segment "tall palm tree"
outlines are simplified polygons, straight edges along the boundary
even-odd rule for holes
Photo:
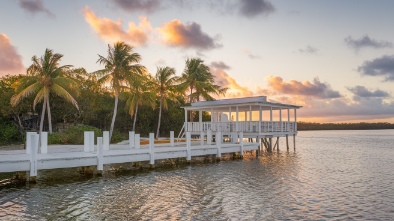
[[[74,105],[78,110],[78,104],[74,97],[78,96],[77,84],[73,79],[68,78],[66,74],[71,66],[71,65],[58,66],[63,55],[56,53],[55,55],[51,49],[46,49],[44,55],[40,59],[33,55],[32,60],[33,64],[27,69],[27,75],[17,81],[12,85],[16,93],[11,99],[12,106],[16,106],[24,99],[34,94],[36,95],[33,104],[33,110],[39,102],[43,101],[40,126],[40,134],[42,131],[46,108],[48,116],[49,132],[52,133],[52,129],[50,105],[49,96],[51,92],[63,98]]]
[[[114,111],[110,128],[110,135],[109,139],[111,140],[115,122],[119,97],[119,93],[124,89],[127,88],[127,80],[130,79],[133,74],[143,74],[144,67],[138,64],[141,59],[140,55],[137,53],[133,53],[133,47],[123,42],[116,42],[112,48],[109,44],[108,47],[108,53],[107,57],[99,55],[98,63],[104,65],[104,69],[94,72],[98,77],[102,77],[97,81],[102,85],[109,85],[115,94],[115,98]]]
[[[156,104],[156,94],[154,90],[154,80],[150,74],[146,74],[142,75],[135,75],[130,83],[130,90],[128,94],[128,98],[126,102],[126,106],[131,117],[134,115],[133,126],[133,131],[135,131],[136,122],[137,118],[138,110],[139,106],[146,105],[150,106],[154,108]]]
[[[190,104],[195,101],[200,101],[201,98],[208,101],[215,100],[215,98],[211,95],[225,95],[228,88],[224,88],[219,85],[215,84],[214,76],[212,74],[209,70],[209,67],[206,66],[201,59],[197,58],[193,58],[191,59],[187,59],[185,68],[180,80],[180,88],[184,91],[190,90],[190,94],[188,95]],[[191,111],[190,114],[190,118],[192,121],[193,116]]]
[[[186,59],[186,65],[183,73],[181,77],[181,85],[184,91],[190,90],[189,98],[189,102],[198,101],[202,98],[205,100],[216,100],[211,94],[218,95],[224,95],[228,88],[224,88],[219,85],[215,84],[214,78],[208,67],[204,64],[202,60],[198,58]]]
[[[167,110],[168,106],[167,102],[170,100],[177,102],[176,96],[178,91],[177,92],[176,82],[177,84],[179,78],[175,75],[175,70],[174,68],[166,67],[158,67],[157,70],[155,78],[156,80],[156,90],[158,95],[159,101],[159,114],[157,130],[156,135],[156,139],[160,138],[159,137],[160,128],[162,111],[163,108]]]

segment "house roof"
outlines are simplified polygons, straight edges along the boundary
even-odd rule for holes
[[[297,109],[303,107],[301,106],[287,104],[271,101],[267,101],[267,96],[257,96],[255,97],[250,97],[238,98],[226,99],[210,101],[202,101],[193,103],[189,106],[181,107],[187,110],[197,110],[212,111],[210,110],[219,111],[229,111],[229,107],[234,108],[238,107],[238,111],[248,111],[251,109],[254,111],[262,109],[263,110],[267,110],[271,108],[275,110],[280,109]],[[236,109],[231,109],[234,111]]]

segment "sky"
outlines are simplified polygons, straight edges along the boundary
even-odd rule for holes
[[[181,75],[187,58],[201,58],[214,75],[218,84],[229,88],[225,98],[257,96],[266,95],[268,100],[303,106],[297,113],[297,120],[312,122],[394,122],[394,16],[394,1],[390,0],[296,0],[84,0],[17,0],[13,1],[0,1],[0,76],[25,74],[33,56],[42,56],[47,48],[64,55],[60,65],[72,65],[76,68],[82,67],[91,72],[104,68],[97,63],[98,55],[106,56],[108,47],[119,40],[134,46],[133,51],[141,55],[141,62],[153,76],[158,67],[168,66],[175,68],[177,75]]]

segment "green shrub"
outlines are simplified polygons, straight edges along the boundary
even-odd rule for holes
[[[96,141],[97,137],[102,137],[102,133],[103,134],[101,130],[95,127],[84,125],[79,125],[77,126],[71,126],[66,129],[62,132],[57,132],[50,135],[49,134],[48,140],[48,144],[83,144],[84,142],[84,131],[94,131]]]
[[[128,135],[123,134],[118,131],[119,130],[114,130],[113,133],[111,140],[111,143],[118,143],[124,140],[128,140]]]
[[[18,129],[15,125],[8,123],[4,122],[0,122],[0,144],[7,144],[21,140],[21,137]]]

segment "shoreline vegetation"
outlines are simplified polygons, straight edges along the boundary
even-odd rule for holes
[[[297,122],[297,129],[298,131],[319,130],[373,130],[390,129],[394,129],[394,124],[390,123],[383,122],[371,123],[364,122],[356,123],[323,123],[303,122]]]

